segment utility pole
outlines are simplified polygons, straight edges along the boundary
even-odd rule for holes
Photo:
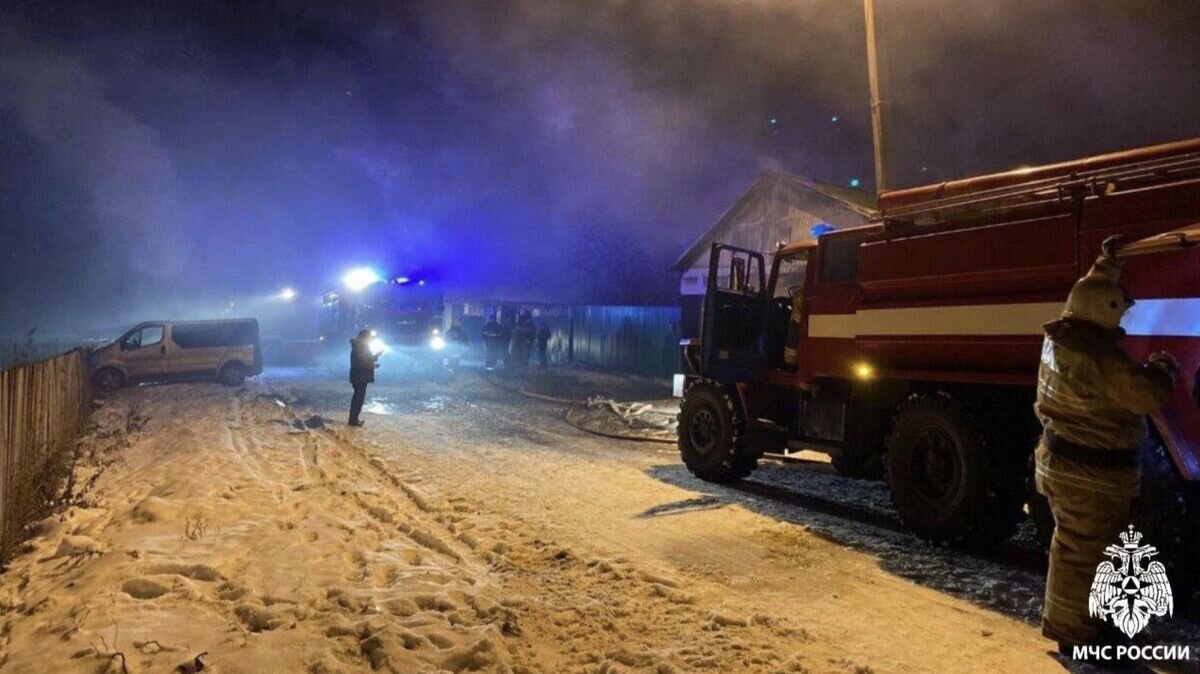
[[[886,175],[886,158],[882,108],[883,102],[881,98],[875,20],[875,0],[864,0],[867,48],[868,71],[871,103],[871,112],[874,152],[875,181],[877,194],[889,187]]]

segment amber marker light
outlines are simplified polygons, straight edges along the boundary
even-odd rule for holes
[[[874,378],[875,374],[875,370],[873,366],[865,362],[860,362],[853,365],[853,372],[856,378],[863,380],[869,380]]]

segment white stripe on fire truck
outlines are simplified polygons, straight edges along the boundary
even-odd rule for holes
[[[853,338],[857,336],[922,336],[945,335],[974,336],[999,335],[1041,335],[1043,324],[1059,317],[1063,303],[1032,303],[920,307],[865,310],[850,314],[814,314],[809,316],[809,336],[817,338]],[[1200,337],[1200,298],[1139,299],[1122,324],[1130,336],[1167,336]]]
[[[1041,335],[1043,324],[1059,316],[1063,304],[1056,302],[986,305],[941,306],[863,310],[853,314],[836,314],[813,315],[809,317],[809,337],[852,338],[858,336],[938,335]]]

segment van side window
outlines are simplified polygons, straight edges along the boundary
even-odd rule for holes
[[[172,341],[182,348],[199,348],[241,346],[253,343],[252,324],[246,322],[232,323],[188,324],[178,324],[173,326],[172,333]]]
[[[858,281],[858,250],[864,239],[860,237],[853,238],[839,238],[830,240],[823,246],[821,263],[820,280],[824,282],[845,283]]]
[[[156,345],[163,341],[164,333],[164,327],[159,324],[154,326],[148,326],[141,331],[141,344],[143,347]]]

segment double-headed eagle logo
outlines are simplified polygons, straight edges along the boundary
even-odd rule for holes
[[[1110,545],[1104,551],[1112,560],[1099,563],[1089,594],[1089,615],[1105,620],[1110,620],[1115,627],[1131,638],[1146,627],[1152,617],[1160,617],[1173,614],[1173,595],[1164,564],[1150,559],[1159,553],[1155,546],[1141,545],[1142,535],[1130,525],[1128,531],[1120,534],[1122,546]]]

